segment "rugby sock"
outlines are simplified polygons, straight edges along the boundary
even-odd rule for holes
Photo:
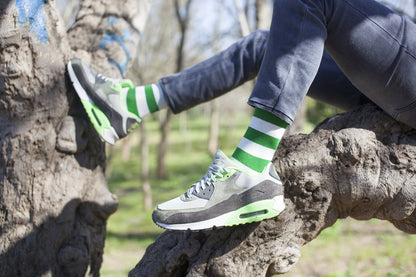
[[[288,125],[286,122],[270,112],[257,108],[256,107],[254,113],[248,128],[245,134],[231,158],[235,161],[237,161],[249,169],[250,173],[261,173],[267,165],[272,160],[279,143]]]
[[[140,118],[160,110],[167,106],[162,90],[159,84],[153,84],[151,85],[141,86],[133,88],[124,88],[121,94],[121,101],[125,106],[126,110]]]

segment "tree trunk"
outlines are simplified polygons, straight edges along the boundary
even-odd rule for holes
[[[186,39],[187,30],[190,17],[190,7],[193,0],[186,0],[184,4],[184,12],[180,12],[182,8],[178,0],[173,0],[175,9],[176,18],[179,25],[180,33],[180,38],[176,53],[176,72],[180,72],[183,68],[184,64],[184,47]],[[159,143],[159,147],[157,163],[158,163],[157,171],[157,175],[158,179],[166,179],[168,174],[167,170],[166,161],[166,157],[168,146],[168,136],[170,132],[170,127],[171,123],[172,113],[170,109],[168,109],[165,116],[161,122],[161,139]]]
[[[114,155],[114,145],[108,144],[105,147],[107,148],[105,149],[107,154],[106,160],[105,175],[106,179],[107,179],[111,176],[112,170],[113,161]]]
[[[214,155],[216,152],[218,148],[218,141],[220,125],[219,117],[220,119],[219,100],[215,99],[211,101],[210,109],[211,107],[210,114],[210,127],[208,145],[208,151],[210,155]]]
[[[247,16],[243,7],[243,2],[242,4],[241,0],[234,0],[234,3],[237,9],[238,16],[238,20],[241,32],[242,37],[248,36],[251,32],[248,22]]]
[[[142,187],[144,195],[143,194],[144,204],[144,210],[147,211],[152,210],[153,206],[151,187],[149,181],[149,146],[147,138],[147,132],[145,126],[145,121],[142,121],[140,128],[140,136],[141,158],[141,177]]]
[[[158,155],[157,160],[157,178],[160,179],[167,179],[168,173],[168,172],[166,164],[166,157],[168,145],[168,135],[170,131],[172,113],[170,109],[168,109],[164,115],[163,113],[163,117],[162,119],[160,128],[161,134],[161,139],[159,143]]]
[[[269,29],[271,21],[273,8],[272,7],[272,1],[270,0],[255,0],[256,13],[256,17],[257,29]]]
[[[334,224],[338,218],[351,217],[360,220],[375,218],[391,221],[398,229],[411,234],[416,234],[416,176],[416,131],[395,121],[375,106],[368,105],[351,112],[336,116],[324,122],[309,135],[297,135],[286,137],[279,146],[274,163],[283,182],[286,208],[284,212],[276,218],[245,225],[198,232],[165,231],[147,250],[144,256],[135,269],[130,272],[130,276],[268,276],[288,272],[299,259],[301,247],[318,236],[322,230]]]
[[[183,139],[183,143],[185,144],[185,148],[184,149],[185,153],[189,153],[192,152],[192,137],[189,136],[188,123],[188,114],[187,112],[183,112],[179,114],[179,130],[181,135]]]
[[[104,145],[93,130],[65,73],[67,61],[75,55],[99,65],[100,69],[119,75],[119,69],[123,70],[129,61],[112,56],[113,47],[102,42],[103,50],[99,44],[111,32],[115,36],[129,28],[130,36],[125,49],[132,49],[139,37],[140,23],[129,22],[135,15],[143,16],[148,11],[134,9],[135,1],[124,1],[123,5],[109,1],[83,1],[76,22],[69,32],[65,31],[63,21],[53,1],[6,1],[0,3],[0,209],[0,269],[2,276],[98,276],[102,260],[107,218],[117,209],[117,200],[108,190],[104,176],[105,160]],[[121,66],[111,67],[108,60],[119,62]],[[127,51],[131,59],[135,55],[133,51]]]
[[[123,140],[121,147],[121,158],[123,162],[127,162],[130,160],[133,149],[133,148],[137,146],[137,143],[136,134],[131,134],[124,139]]]

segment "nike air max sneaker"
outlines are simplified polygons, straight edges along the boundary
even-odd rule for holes
[[[120,97],[122,89],[126,87],[133,88],[133,83],[129,80],[114,80],[104,76],[95,72],[86,64],[82,60],[75,58],[70,61],[67,66],[69,75],[75,89],[88,116],[94,127],[103,140],[113,145],[117,139],[125,137],[142,119],[129,112],[120,105],[121,101]]]
[[[155,209],[152,217],[154,222],[159,226],[166,229],[181,230],[196,230],[209,229],[213,227],[228,226],[249,223],[277,216],[285,209],[282,184],[271,162],[260,175],[255,176],[251,176],[245,173],[237,167],[235,163],[227,157],[220,150],[215,154],[213,162],[210,166],[206,175],[183,194],[179,197],[158,205]]]

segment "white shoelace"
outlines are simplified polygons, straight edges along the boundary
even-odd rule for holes
[[[211,186],[218,176],[220,178],[224,176],[223,173],[227,173],[228,171],[224,168],[223,167],[216,164],[215,159],[214,161],[209,167],[208,171],[199,181],[195,183],[187,190],[185,194],[186,198],[192,197],[191,196],[194,191],[198,193],[202,190],[204,190],[207,186]]]
[[[112,82],[110,83],[114,86],[117,85],[118,81],[117,83],[118,80],[115,80],[106,76],[105,76],[100,73],[97,74],[97,78],[98,78],[104,81],[105,82]]]

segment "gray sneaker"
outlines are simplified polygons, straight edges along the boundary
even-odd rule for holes
[[[82,60],[75,58],[70,61],[67,66],[69,75],[75,89],[88,115],[90,120],[101,138],[107,142],[112,144],[118,139],[126,136],[141,120],[141,118],[129,112],[121,106],[122,102],[120,98],[122,88],[126,87],[133,88],[133,83],[129,80],[117,80],[111,79],[95,72]]]
[[[282,184],[271,162],[260,175],[255,176],[251,176],[242,171],[240,168],[221,151],[217,151],[206,175],[183,194],[179,197],[158,205],[155,209],[152,216],[154,222],[159,226],[163,228],[177,230],[194,230],[209,229],[213,227],[228,226],[249,223],[277,216],[285,209]]]

